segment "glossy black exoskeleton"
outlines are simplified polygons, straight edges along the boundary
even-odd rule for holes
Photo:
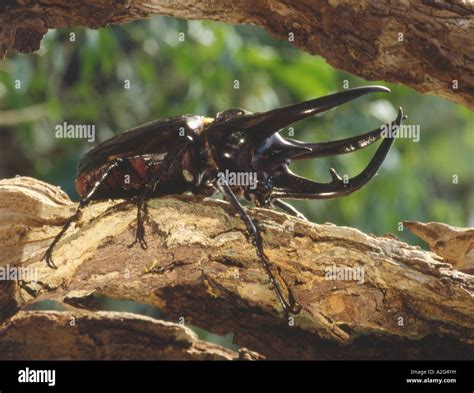
[[[303,215],[281,199],[313,199],[332,198],[347,195],[363,186],[374,176],[386,157],[404,117],[400,107],[396,120],[365,134],[341,140],[319,143],[307,143],[283,137],[278,132],[283,128],[297,121],[323,112],[368,93],[390,91],[378,85],[347,90],[319,98],[261,113],[253,113],[240,109],[233,109],[218,113],[215,118],[186,115],[156,121],[142,125],[117,135],[99,145],[83,156],[79,163],[76,181],[76,188],[81,198],[76,214],[69,219],[49,247],[44,256],[48,264],[53,268],[52,253],[54,247],[71,223],[77,219],[80,210],[92,200],[115,198],[135,198],[137,205],[137,225],[135,242],[146,248],[143,212],[146,206],[146,199],[155,196],[188,192],[200,195],[211,195],[217,191],[221,192],[232,205],[243,220],[255,244],[258,257],[271,282],[286,315],[290,312],[297,313],[300,308],[289,289],[284,294],[275,278],[263,248],[259,227],[254,223],[240,203],[238,198],[245,197],[257,206],[269,208],[277,207],[294,216],[305,219]],[[302,160],[348,153],[370,145],[379,139],[383,140],[367,167],[355,177],[344,180],[331,168],[332,182],[320,183],[298,176],[289,170],[290,160]]]

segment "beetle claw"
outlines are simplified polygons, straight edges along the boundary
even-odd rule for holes
[[[143,224],[143,222],[138,222],[137,224],[137,228],[135,236],[135,240],[129,246],[128,244],[128,248],[132,248],[136,243],[139,243],[140,247],[145,250],[148,248],[147,243],[145,239],[145,232]]]
[[[138,241],[142,249],[146,250],[148,247],[146,242],[144,238],[139,238]]]
[[[52,251],[51,246],[45,253],[41,260],[45,260],[47,266],[53,269],[57,269],[57,267],[54,262],[52,258]]]

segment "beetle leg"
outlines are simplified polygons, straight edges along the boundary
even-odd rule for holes
[[[290,215],[306,221],[308,220],[305,216],[294,207],[290,204],[280,199],[275,199],[271,201],[271,206],[274,207],[278,207]]]
[[[185,143],[173,152],[169,152],[159,167],[158,171],[151,180],[144,186],[144,190],[137,196],[137,228],[134,242],[127,247],[131,248],[138,242],[143,249],[147,249],[147,245],[145,238],[144,215],[146,215],[147,209],[146,200],[155,190],[163,176],[169,171],[174,162],[189,145],[193,142],[193,138],[187,135]]]
[[[71,224],[77,220],[80,214],[80,212],[92,199],[99,188],[114,169],[122,165],[127,161],[121,158],[117,158],[107,169],[102,176],[94,185],[87,195],[81,199],[74,215],[69,218],[63,226],[61,230],[55,237],[53,241],[48,248],[42,258],[42,260],[44,259],[49,267],[56,269],[57,267],[54,263],[52,259],[52,253],[55,246],[67,230]]]
[[[259,227],[254,223],[237,198],[227,183],[228,182],[223,182],[223,184],[218,184],[216,185],[238,213],[245,224],[249,232],[253,239],[257,254],[263,268],[267,275],[282,306],[287,320],[289,313],[297,314],[301,310],[301,306],[296,302],[290,289],[288,288],[288,292],[289,304],[285,299],[279,286],[270,268],[270,262],[265,255],[263,249],[263,243]]]
[[[136,197],[137,217],[137,226],[135,236],[135,240],[127,247],[129,248],[133,247],[138,241],[142,249],[147,249],[147,244],[144,237],[145,235],[144,218],[147,214],[147,210],[146,197],[141,194]]]

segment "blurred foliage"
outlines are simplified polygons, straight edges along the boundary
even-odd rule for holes
[[[81,155],[92,147],[86,140],[55,139],[54,126],[65,121],[71,124],[96,124],[98,143],[125,129],[154,119],[188,113],[211,115],[232,107],[241,107],[255,112],[267,110],[341,90],[345,81],[352,87],[364,85],[368,82],[334,69],[321,58],[307,54],[253,26],[232,26],[215,22],[185,21],[164,17],[154,18],[93,31],[82,29],[50,31],[44,39],[40,51],[32,55],[10,55],[0,65],[0,111],[17,110],[38,104],[45,104],[39,120],[8,126],[0,126],[0,176],[29,175],[63,187],[73,199],[78,199],[74,189],[75,166]],[[423,245],[420,241],[397,227],[401,220],[438,221],[458,226],[474,226],[473,172],[474,116],[470,110],[439,98],[421,95],[407,88],[382,82],[369,82],[386,85],[392,89],[391,95],[377,94],[361,98],[318,117],[294,124],[294,139],[313,141],[341,139],[368,131],[394,118],[397,106],[402,106],[409,117],[407,123],[421,126],[421,139],[417,144],[409,139],[397,139],[377,177],[361,190],[345,198],[322,201],[299,201],[294,204],[311,220],[350,226],[379,235],[391,232],[410,243]],[[328,168],[333,167],[341,174],[356,175],[365,167],[377,147],[373,146],[353,154],[305,162],[294,166],[295,173],[323,181],[330,181]],[[21,89],[15,89],[15,80],[21,80]],[[130,80],[130,89],[123,88],[126,80]],[[234,80],[239,80],[239,89],[234,88]]]
[[[209,115],[231,107],[240,107],[255,111],[262,111],[341,90],[346,80],[351,88],[369,83],[333,69],[321,58],[308,55],[286,43],[272,38],[260,28],[249,26],[232,26],[215,22],[185,21],[164,17],[93,31],[82,29],[51,31],[45,36],[40,52],[32,55],[10,55],[0,66],[0,110],[17,109],[44,103],[42,120],[0,128],[3,149],[17,152],[0,173],[3,177],[19,174],[33,176],[63,187],[73,199],[77,199],[73,184],[76,164],[81,155],[92,147],[85,140],[55,138],[54,126],[65,121],[71,124],[96,124],[97,143],[124,129],[155,119],[186,113]],[[473,204],[473,182],[474,114],[467,109],[439,98],[424,96],[406,88],[381,82],[373,82],[390,86],[392,94],[367,96],[322,115],[293,125],[296,140],[319,141],[343,138],[373,129],[395,117],[395,107],[402,106],[409,117],[407,124],[420,125],[421,142],[398,138],[378,176],[364,188],[348,197],[325,201],[301,201],[295,203],[311,220],[353,226],[372,233],[397,232],[397,223],[402,220],[439,221],[458,226],[472,225],[474,219]],[[328,168],[332,166],[341,174],[355,175],[365,166],[376,146],[348,155],[296,164],[294,170],[305,176],[326,181],[330,179]],[[21,89],[15,89],[15,80],[21,80]],[[130,89],[124,89],[124,80],[130,80]],[[239,80],[240,89],[234,89],[234,80]],[[452,182],[456,174],[459,182]],[[407,234],[398,233],[403,239]]]

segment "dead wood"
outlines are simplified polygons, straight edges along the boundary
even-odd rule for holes
[[[288,323],[258,261],[254,248],[246,236],[245,227],[226,202],[205,200],[192,196],[173,196],[150,200],[146,227],[148,250],[128,246],[133,242],[136,216],[134,204],[122,201],[95,202],[85,209],[79,222],[69,229],[53,254],[58,270],[49,269],[40,258],[65,219],[74,212],[76,205],[58,188],[30,178],[0,180],[0,272],[11,272],[13,267],[28,268],[21,280],[0,280],[0,315],[7,330],[18,316],[13,316],[23,306],[41,300],[56,300],[78,308],[94,310],[96,294],[160,307],[170,322],[184,321],[220,334],[235,333],[234,342],[268,358],[289,359],[474,359],[474,276],[459,271],[435,254],[396,240],[393,236],[381,237],[365,234],[353,228],[308,223],[267,209],[250,209],[251,217],[259,219],[264,229],[265,252],[272,262],[275,274],[289,286],[303,309]],[[119,331],[121,322],[117,319],[103,324],[116,324]],[[88,324],[94,324],[93,314],[88,314]]]
[[[195,333],[188,328],[175,323],[157,320],[152,318],[124,312],[93,312],[21,311],[0,328],[0,360],[57,360],[61,359],[72,360],[212,360],[262,359],[260,355],[244,350],[237,352],[198,339]]]
[[[218,1],[186,0],[173,1],[163,0],[120,0],[112,2],[103,0],[70,1],[66,0],[25,0],[21,1],[5,0],[0,4],[0,59],[11,49],[27,53],[38,49],[42,38],[48,29],[67,28],[82,26],[95,29],[112,24],[120,24],[158,14],[188,19],[211,19],[233,24],[255,24],[311,54],[320,55],[335,67],[368,80],[382,80],[403,84],[423,93],[440,96],[474,109],[474,7],[471,1],[419,1],[415,0],[392,2],[375,0],[353,1],[305,0],[296,1],[276,0],[258,2],[246,0],[222,0]]]

